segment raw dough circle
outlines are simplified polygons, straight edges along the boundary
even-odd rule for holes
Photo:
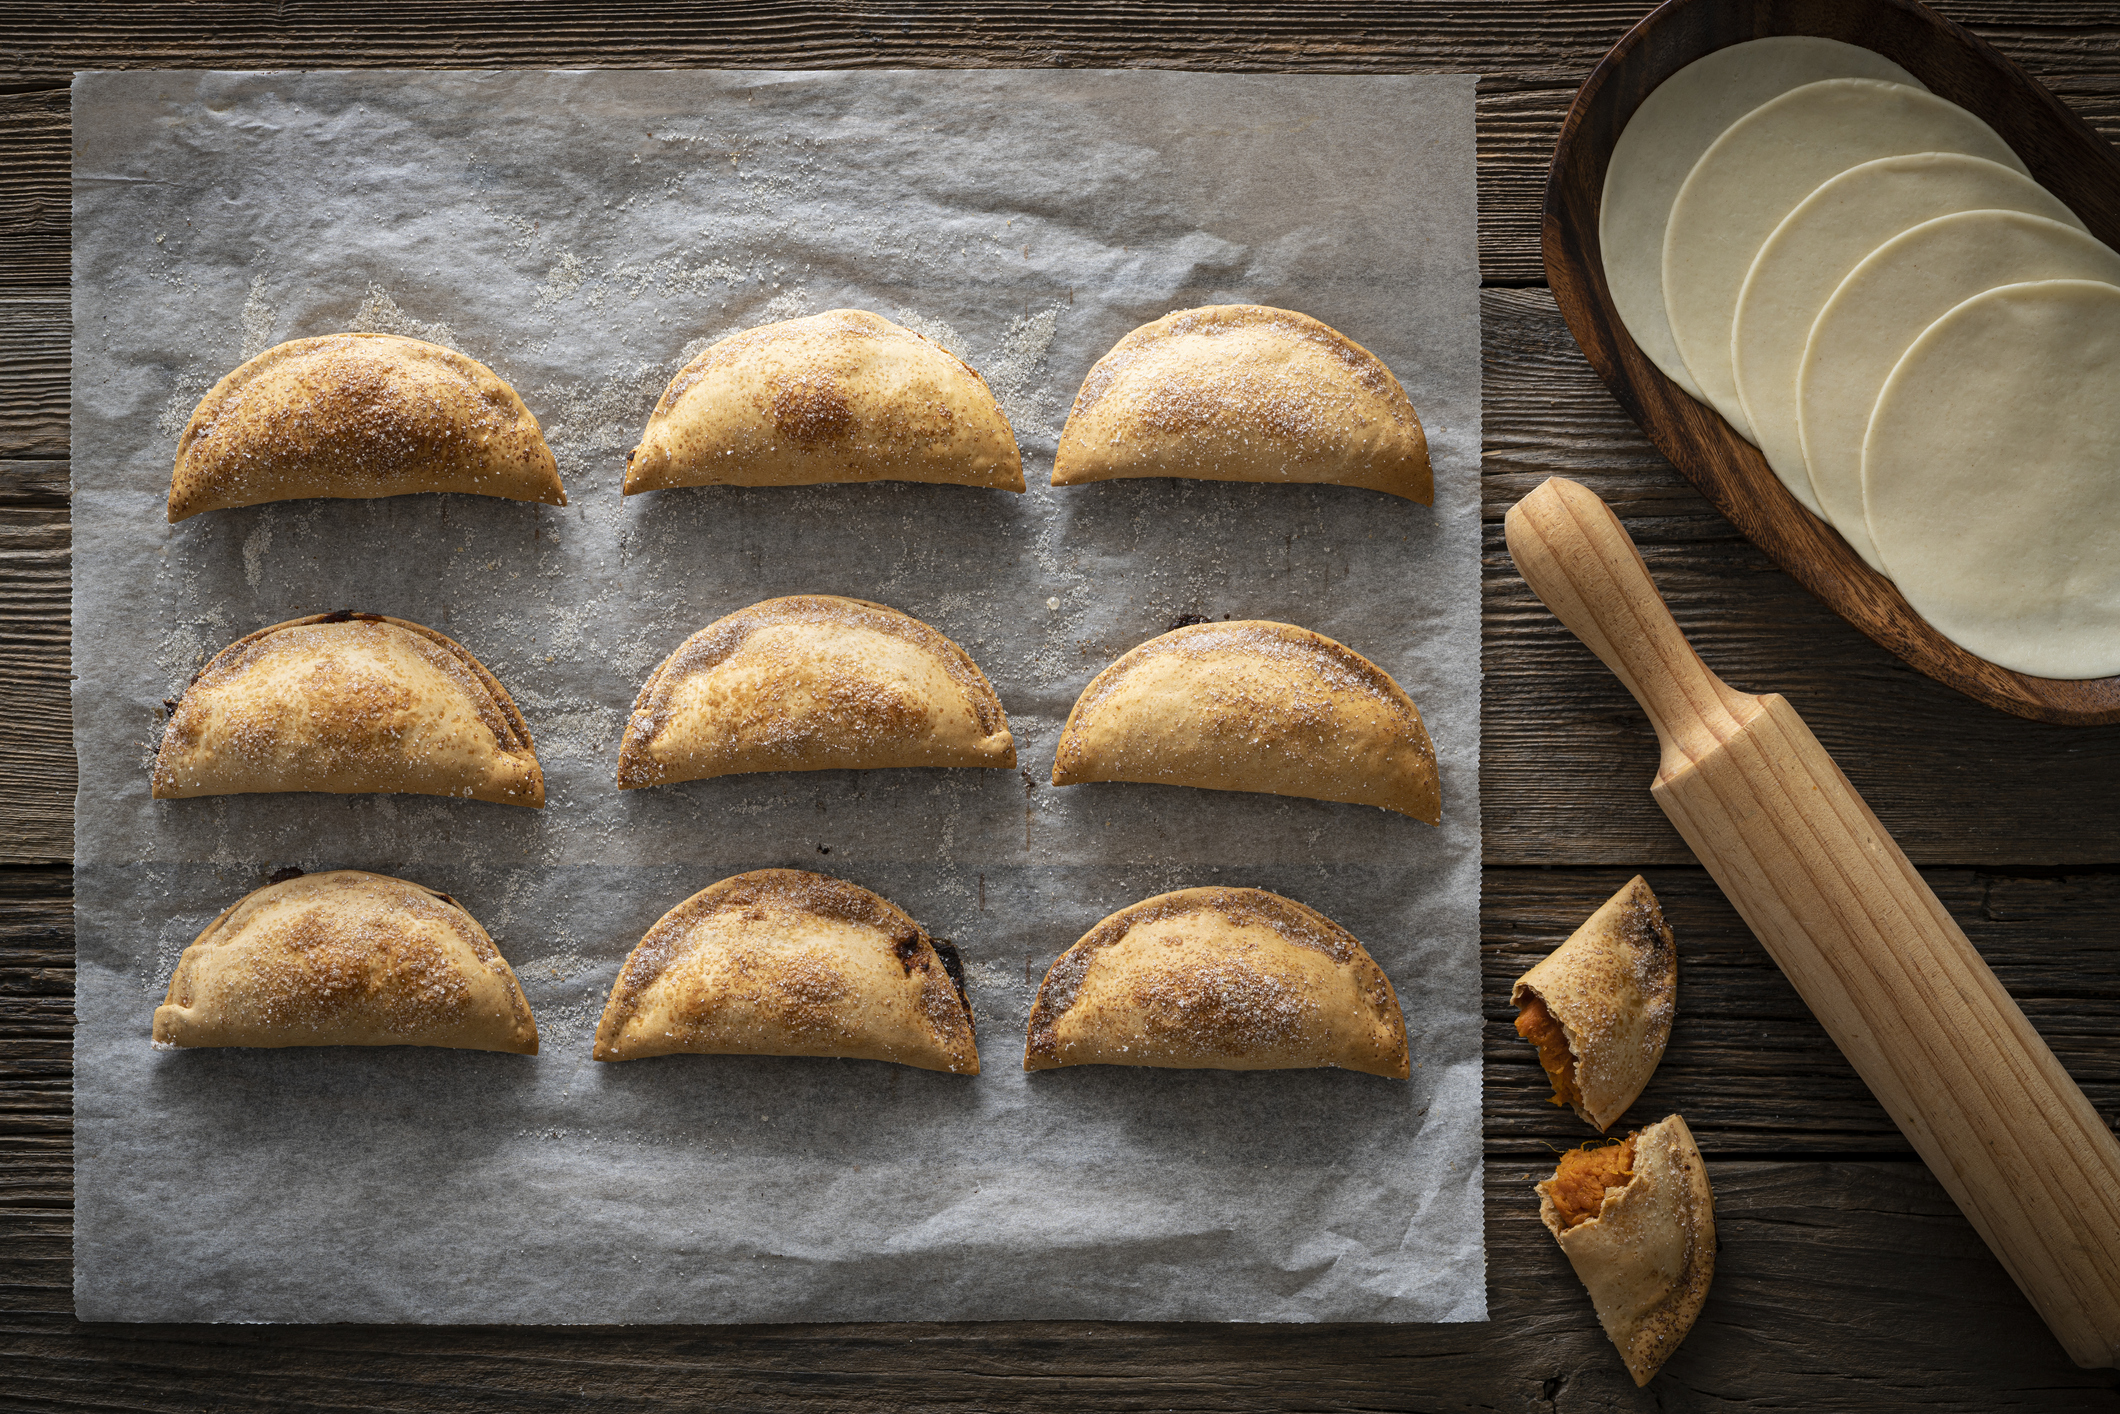
[[[1796,88],[1750,112],[1717,138],[1693,168],[1674,203],[1663,243],[1662,272],[1666,311],[1676,344],[1707,399],[1741,435],[1752,436],[1736,393],[1729,346],[1738,297],[1753,259],[1780,221],[1825,181],[1857,164],[1887,156],[1927,152],[1957,152],[1986,157],[2023,173],[2024,166],[1989,126],[1967,111],[1928,93],[1902,85],[1866,79],[1833,79]]]
[[[1883,570],[1863,516],[1862,443],[1879,390],[1897,362],[1923,330],[1961,302],[2000,284],[2061,279],[2085,279],[2120,285],[2120,255],[2074,226],[2017,211],[1967,211],[1926,222],[1891,239],[1857,265],[1825,304],[1812,328],[1797,380],[1801,436],[1810,479],[1829,520],[1874,569]]]
[[[1777,36],[1740,43],[1709,54],[1675,72],[1642,101],[1610,154],[1599,211],[1599,237],[1607,283],[1615,307],[1641,351],[1667,375],[1697,398],[1701,395],[1673,341],[1664,311],[1661,270],[1663,237],[1673,201],[1697,159],[1730,124],[1770,98],[1804,84],[1835,77],[1869,77],[1921,88],[1920,82],[1892,61],[1861,47],[1813,36]]]
[[[1776,474],[1806,508],[1824,515],[1805,465],[1796,406],[1796,379],[1812,324],[1840,282],[1868,253],[1911,226],[1948,213],[1991,208],[2022,210],[2073,224],[2068,208],[2029,178],[1999,163],[1955,153],[1924,153],[1876,159],[1838,174],[1809,195],[1782,220],[1754,258],[1738,302],[1730,343],[1735,384],[1754,439]]]
[[[1907,600],[1940,632],[1968,650],[2004,667],[2043,678],[2082,679],[2120,674],[2120,286],[2066,279],[2016,284],[1989,290],[1956,306],[1921,333],[1888,377],[1871,418],[1864,451],[1865,505],[1878,552]]]

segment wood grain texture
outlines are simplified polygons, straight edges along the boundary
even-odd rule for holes
[[[2092,234],[2120,246],[2120,154],[2057,98],[1992,47],[1913,0],[1773,0],[1737,7],[1720,0],[1674,0],[1626,36],[1584,83],[1559,136],[1546,194],[1543,239],[1549,285],[1587,359],[1650,438],[1750,540],[1843,617],[1917,670],[2002,710],[2035,720],[2071,725],[2120,724],[2120,675],[2071,682],[2038,678],[1980,659],[1933,627],[1823,519],[1800,504],[1756,447],[1654,365],[1627,333],[1606,283],[1597,222],[1609,156],[1641,102],[1670,76],[1709,53],[1739,42],[1785,34],[1816,35],[1869,47],[1894,60],[1938,94],[1986,120],[2027,164],[2032,176],[2081,217]]]
[[[1492,1141],[1486,1176],[1490,1325],[1277,1327],[1090,1323],[569,1329],[80,1325],[71,1319],[70,1187],[67,1180],[71,933],[67,870],[0,870],[0,1368],[0,1407],[189,1410],[675,1409],[714,1406],[766,1410],[1518,1410],[1725,1408],[1741,1403],[1828,1409],[2112,1410],[2111,1375],[2074,1370],[1927,1172],[1911,1162],[1761,1162],[1737,1157],[1747,1129],[1801,1130],[1825,1096],[1818,1073],[1838,1066],[1842,1087],[1861,1088],[1816,1030],[1809,1054],[1767,1053],[1755,1068],[1785,1108],[1776,1113],[1700,1079],[1745,1054],[1756,1038],[1691,1032],[1722,1000],[1772,1043],[1794,1001],[1702,874],[1693,869],[1654,876],[1682,948],[1681,1021],[1663,1069],[1626,1124],[1662,1117],[1672,1091],[1701,1137],[1717,1190],[1718,1277],[1700,1324],[1650,1390],[1636,1393],[1537,1214],[1531,1186],[1586,1130],[1567,1114],[1544,1142]],[[2120,875],[2019,878],[1931,874],[2004,973],[2040,978],[2056,1014],[2111,998],[2120,943],[2110,926]],[[1491,1041],[1508,1032],[1507,984],[1625,878],[1620,871],[1496,870],[1487,874],[1485,993]]]
[[[1660,741],[1657,801],[1821,1023],[2081,1366],[2120,1366],[2120,1143],[1785,697],[1739,693],[1708,671],[1669,614],[1635,546],[1610,508],[1578,483],[1555,477],[1532,492],[1506,514],[1507,545],[1527,584],[1620,679],[1648,714]]]

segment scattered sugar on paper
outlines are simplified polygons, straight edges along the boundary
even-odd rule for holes
[[[239,359],[245,363],[263,353],[273,345],[273,330],[277,315],[276,309],[265,297],[265,276],[261,273],[253,276],[240,316],[242,339]]]
[[[537,288],[534,308],[548,308],[575,297],[582,289],[586,273],[582,259],[570,252],[562,252],[558,261],[546,274],[546,284]]]
[[[446,324],[441,322],[425,322],[414,319],[401,309],[387,290],[379,284],[371,283],[362,302],[349,326],[353,331],[395,334],[454,349],[457,345],[455,332]]]
[[[966,345],[961,335],[949,324],[941,320],[922,315],[916,311],[901,306],[896,311],[895,317],[897,322],[928,339],[959,359],[969,363]]]
[[[243,544],[242,553],[245,577],[250,587],[255,590],[259,587],[265,563],[265,557],[271,545],[273,533],[268,514],[263,515]]]
[[[998,353],[981,370],[1020,439],[1027,433],[1043,437],[1056,435],[1045,409],[1045,389],[1041,376],[1048,351],[1056,335],[1060,308],[1058,304],[1011,320]]]

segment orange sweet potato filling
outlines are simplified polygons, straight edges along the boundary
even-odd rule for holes
[[[1564,1153],[1554,1175],[1550,1192],[1564,1231],[1598,1215],[1606,1188],[1622,1188],[1631,1180],[1635,1141],[1631,1136],[1622,1143],[1591,1148],[1587,1145]]]
[[[1579,1101],[1580,1095],[1575,1082],[1575,1059],[1567,1044],[1562,1028],[1537,995],[1528,992],[1515,1023],[1518,1034],[1538,1047],[1539,1062],[1548,1075],[1555,1092],[1550,1102],[1557,1105],[1572,1105]]]

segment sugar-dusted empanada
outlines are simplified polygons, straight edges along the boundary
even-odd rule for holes
[[[1676,948],[1655,896],[1643,878],[1636,876],[1601,907],[1561,946],[1516,980],[1511,995],[1518,1033],[1538,1047],[1540,1062],[1553,1084],[1555,1104],[1565,1104],[1601,1132],[1610,1128],[1634,1101],[1656,1069],[1668,1041],[1675,1010]]]
[[[418,624],[378,615],[338,612],[292,620],[251,633],[218,653],[188,687],[170,718],[152,773],[152,796],[170,798],[261,792],[394,793],[437,795],[539,807],[544,803],[544,781],[526,725],[507,692],[476,658],[450,638]]]
[[[1123,478],[1170,477],[1224,481],[1332,484],[1370,489],[1432,504],[1432,474],[1422,425],[1399,383],[1375,355],[1309,315],[1259,305],[1224,305],[1178,311],[1132,331],[1093,367],[1079,391],[1058,446],[1052,478],[1056,486]]]
[[[715,343],[686,366],[667,387],[627,465],[623,493],[696,485],[777,486],[886,480],[959,484],[1023,492],[1025,488],[1018,449],[1007,419],[979,373],[923,336],[866,311],[841,309],[744,331]]]
[[[209,510],[300,498],[372,498],[422,492],[457,492],[557,505],[567,504],[556,466],[535,419],[511,387],[487,367],[450,349],[393,334],[348,333],[290,341],[267,350],[224,377],[197,406],[179,440],[166,514],[172,523]]]
[[[1139,645],[1098,674],[1079,698],[1064,728],[1051,775],[1055,786],[1104,781],[1159,783],[1376,805],[1436,824],[1440,818],[1439,784],[1433,748],[1416,706],[1388,674],[1344,645],[1301,627],[1267,621],[1234,621],[1184,626]]]
[[[978,666],[959,646],[926,624],[881,604],[829,595],[799,595],[763,601],[718,620],[691,636],[651,675],[637,698],[622,741],[617,783],[627,789],[736,773],[901,767],[1014,767],[1015,749],[1002,706]]]
[[[894,904],[852,883],[796,869],[764,869],[723,879],[670,910],[646,933],[623,965],[597,1030],[593,1054],[598,1061],[622,1061],[675,1053],[816,1056],[890,1061],[925,1069],[976,1075],[979,1069],[973,1021],[956,952],[946,941],[935,940]]]
[[[1391,983],[1360,943],[1343,928],[1302,904],[1260,889],[1209,887],[1176,891],[1144,900],[1107,917],[1054,962],[1041,985],[1030,1017],[1024,1065],[1028,1071],[1099,1063],[1185,1069],[1255,1070],[1336,1067],[1402,1080],[1409,1075],[1408,1043],[1401,1009]]]
[[[184,951],[152,1023],[155,1044],[180,1047],[250,1047],[414,1045],[537,1054],[538,1032],[516,976],[483,928],[449,895],[400,879],[354,869],[298,876],[254,891],[217,917]]]
[[[1704,1304],[1714,1273],[1716,1242],[1712,1191],[1702,1158],[1683,1119],[1674,1114],[1612,1146],[1578,1148],[1564,1155],[1553,1177],[1537,1184],[1542,1218],[1591,1296],[1598,1318],[1638,1386],[1645,1386],[1684,1339]]]

